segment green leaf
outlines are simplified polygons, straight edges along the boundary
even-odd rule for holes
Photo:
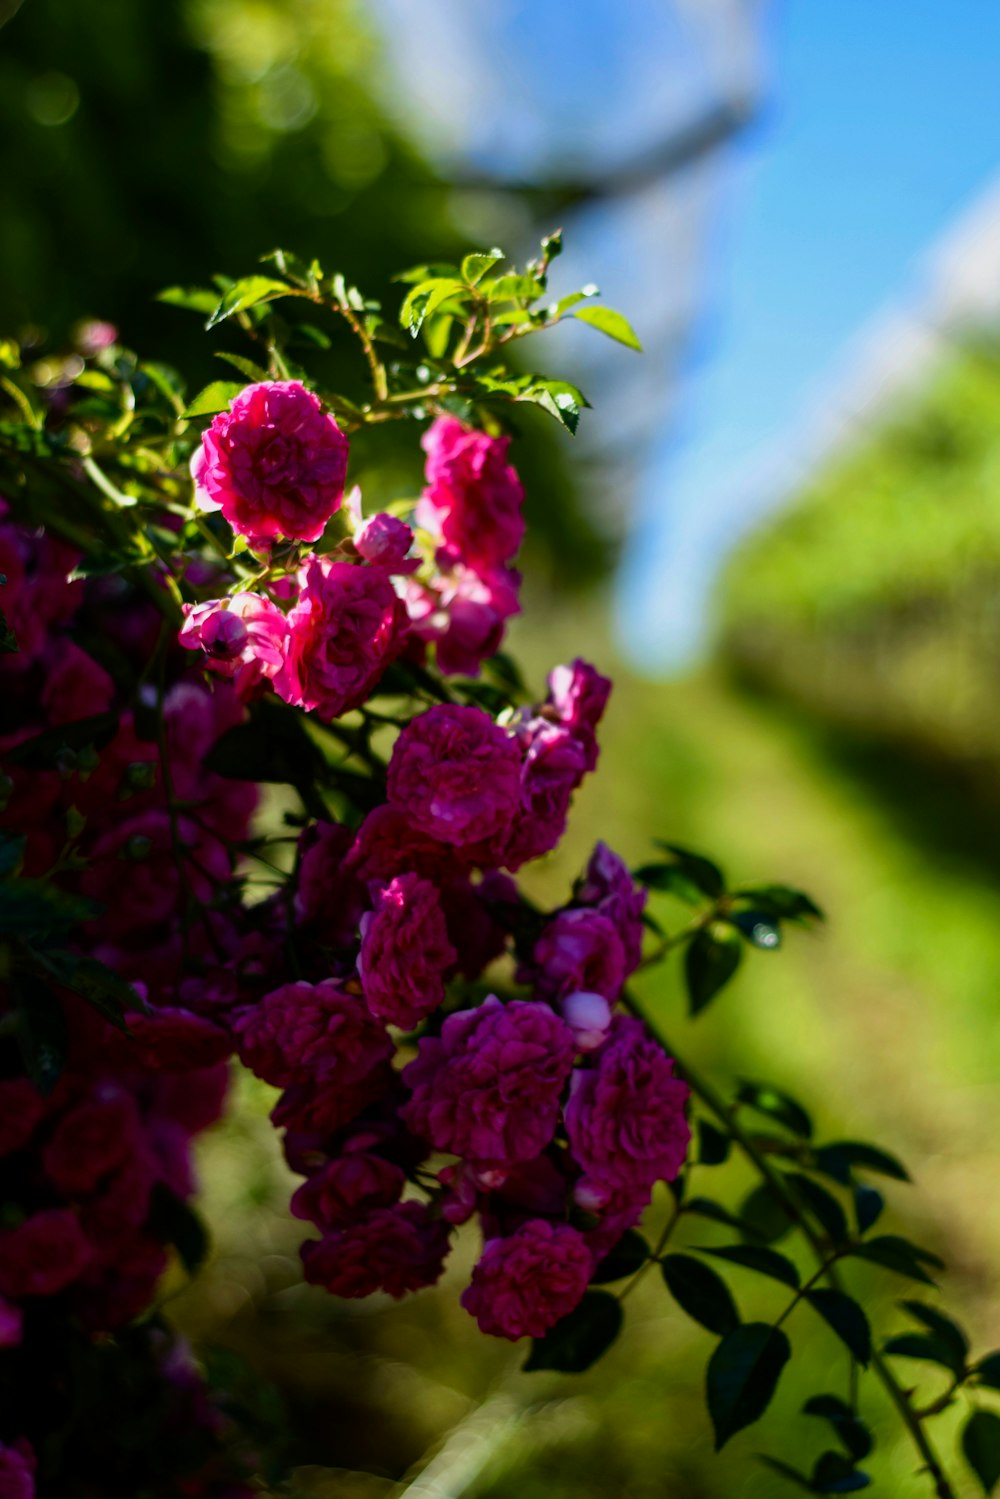
[[[986,1495],[990,1495],[1000,1479],[1000,1417],[991,1411],[978,1410],[973,1413],[963,1429],[961,1440],[962,1448],[965,1457],[980,1483]]]
[[[552,1328],[544,1338],[534,1341],[531,1352],[523,1367],[525,1371],[548,1369],[566,1373],[583,1372],[599,1359],[616,1339],[621,1329],[623,1318],[621,1305],[617,1298],[609,1293],[599,1290],[586,1292],[580,1304]]]
[[[795,1221],[788,1213],[784,1205],[767,1184],[762,1182],[751,1190],[739,1207],[739,1217],[744,1227],[744,1233],[748,1232],[755,1238],[769,1244],[778,1242],[789,1233],[795,1225]]]
[[[682,869],[677,864],[649,863],[632,870],[632,877],[647,888],[669,894],[691,906],[697,906],[703,903],[703,893]]]
[[[127,1010],[146,1010],[147,1006],[135,989],[122,977],[97,959],[68,952],[41,951],[35,956],[49,972],[55,981],[80,995],[107,1020],[123,1031],[127,1029],[124,1015]]]
[[[205,288],[186,288],[179,286],[172,286],[158,293],[155,299],[159,302],[204,314],[210,313],[218,306],[219,298],[217,290]]]
[[[404,300],[400,310],[400,325],[416,337],[426,319],[453,296],[461,300],[468,298],[468,290],[460,279],[437,278],[422,282],[412,288]]]
[[[212,382],[200,391],[182,413],[182,419],[188,420],[205,415],[213,415],[228,409],[230,404],[241,392],[246,387],[239,383],[218,380]]]
[[[821,1394],[809,1399],[803,1407],[803,1414],[814,1415],[830,1422],[838,1438],[855,1461],[859,1461],[870,1453],[874,1444],[871,1433],[847,1403],[835,1395]]]
[[[655,843],[658,848],[671,855],[674,863],[703,895],[711,900],[716,900],[725,892],[725,883],[722,871],[714,862],[684,847],[657,839]]]
[[[728,919],[746,938],[752,945],[762,950],[772,951],[779,949],[781,945],[781,932],[779,923],[767,914],[758,910],[746,910],[733,913]]]
[[[51,1093],[63,1071],[68,1053],[69,1039],[65,1017],[60,1002],[48,984],[30,975],[21,975],[11,984],[17,1008],[17,1038],[25,1069],[37,1089],[46,1097]]]
[[[696,1259],[684,1254],[670,1254],[663,1261],[661,1267],[663,1278],[669,1292],[681,1308],[696,1321],[714,1334],[725,1335],[740,1325],[740,1317],[728,1287],[719,1275]]]
[[[692,1214],[733,1228],[742,1234],[757,1237],[754,1227],[710,1198],[697,1196],[689,1199],[684,1205],[685,1214]]]
[[[206,323],[206,330],[210,330],[229,317],[258,305],[294,293],[288,283],[255,274],[237,281],[227,290]]]
[[[815,1168],[846,1186],[850,1183],[851,1173],[858,1168],[881,1174],[897,1180],[909,1182],[910,1178],[904,1166],[896,1157],[883,1150],[863,1142],[839,1141],[818,1148],[815,1155]]]
[[[474,253],[465,256],[461,264],[461,279],[475,286],[499,261],[504,259],[504,251],[495,248],[489,251]]]
[[[892,1356],[912,1358],[941,1365],[959,1376],[964,1372],[964,1358],[956,1355],[956,1351],[949,1341],[933,1332],[908,1332],[886,1339],[883,1344],[883,1353]]]
[[[701,1012],[730,980],[738,969],[743,955],[739,939],[718,924],[699,933],[689,942],[684,954],[684,971],[689,1003],[689,1015],[694,1016]]]
[[[64,892],[43,880],[28,880],[7,880],[0,887],[0,934],[28,940],[44,941],[59,937],[64,940],[71,929],[81,921],[91,919],[100,913],[100,908],[95,902]]]
[[[215,351],[215,357],[231,365],[253,383],[268,382],[271,378],[268,372],[252,361],[242,356],[223,351]]]
[[[491,303],[510,300],[520,300],[532,302],[538,299],[545,291],[545,281],[530,275],[512,274],[497,278],[481,288],[488,296]]]
[[[836,1245],[843,1243],[849,1232],[846,1214],[838,1201],[826,1189],[800,1173],[787,1173],[784,1178],[811,1214],[820,1224]]]
[[[800,1277],[797,1268],[790,1259],[771,1249],[752,1245],[717,1246],[694,1246],[699,1253],[709,1254],[776,1280],[793,1289],[799,1289]]]
[[[858,1362],[867,1366],[871,1356],[871,1330],[866,1316],[860,1305],[847,1294],[835,1289],[817,1288],[804,1293],[804,1297],[845,1344]]]
[[[858,1183],[853,1190],[853,1199],[859,1235],[865,1234],[879,1218],[886,1204],[881,1193],[874,1188]]]
[[[390,279],[396,283],[412,283],[425,282],[429,280],[449,278],[457,279],[461,276],[459,267],[453,264],[440,262],[423,264],[394,274]]]
[[[871,1480],[868,1475],[856,1469],[852,1462],[839,1453],[828,1452],[821,1455],[814,1466],[811,1478],[813,1492],[824,1495],[854,1492],[870,1486]]]
[[[527,389],[515,398],[518,402],[528,402],[538,406],[552,416],[574,436],[577,431],[582,410],[590,404],[579,389],[568,382],[552,379],[535,379]]]
[[[731,1147],[731,1139],[709,1122],[700,1118],[697,1123],[699,1142],[699,1164],[710,1166],[722,1164],[728,1159]]]
[[[794,1135],[802,1139],[810,1139],[813,1129],[812,1121],[806,1110],[790,1095],[767,1083],[743,1079],[736,1094],[737,1101],[782,1125]]]
[[[176,1249],[185,1268],[192,1277],[206,1259],[209,1249],[209,1239],[203,1220],[193,1209],[161,1181],[153,1186],[147,1229],[160,1242],[170,1244]]]
[[[733,1435],[758,1420],[769,1404],[791,1352],[789,1342],[783,1331],[762,1323],[747,1323],[739,1326],[725,1336],[713,1353],[707,1369],[707,1401],[715,1435],[715,1446],[718,1451]]]
[[[610,338],[636,351],[642,351],[642,345],[627,319],[620,313],[608,307],[597,306],[581,308],[573,314],[574,317],[594,327]]]
[[[975,1366],[973,1372],[976,1383],[994,1389],[1000,1389],[1000,1350],[984,1356]]]
[[[649,1258],[650,1252],[648,1242],[635,1230],[628,1230],[622,1238],[597,1265],[591,1277],[591,1284],[597,1285],[615,1281],[635,1274]]]
[[[748,899],[754,905],[776,918],[802,921],[811,918],[823,920],[823,912],[808,895],[801,891],[782,885],[765,885],[749,888],[743,888],[734,893],[739,897]]]
[[[900,1303],[909,1313],[942,1340],[950,1348],[958,1369],[963,1369],[969,1352],[969,1342],[967,1336],[957,1322],[936,1308],[915,1300],[905,1300]]]
[[[848,1251],[850,1255],[881,1266],[894,1272],[933,1286],[935,1283],[924,1267],[925,1262],[940,1267],[941,1261],[898,1235],[883,1235],[852,1246]]]

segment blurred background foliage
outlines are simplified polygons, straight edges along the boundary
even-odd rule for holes
[[[537,684],[552,661],[587,654],[617,676],[600,776],[581,793],[568,841],[538,875],[537,894],[560,899],[599,836],[639,863],[658,834],[717,853],[735,880],[781,879],[808,889],[832,917],[823,934],[794,936],[780,955],[760,954],[690,1035],[676,974],[651,974],[646,999],[686,1051],[722,1078],[758,1073],[810,1101],[823,1136],[878,1137],[910,1163],[917,1186],[891,1191],[900,1224],[949,1260],[949,1300],[987,1347],[1000,1343],[997,1107],[1000,892],[995,851],[1000,782],[1000,352],[990,337],[969,336],[918,391],[831,459],[736,555],[722,585],[717,662],[671,684],[636,680],[614,658],[600,589],[614,555],[598,517],[578,500],[588,476],[563,435],[531,422],[517,455],[532,505],[526,619],[513,638]],[[469,191],[430,163],[378,101],[379,48],[362,6],[344,0],[0,0],[0,328],[31,326],[58,344],[83,315],[113,319],[129,344],[182,366],[194,385],[221,372],[197,320],[154,302],[160,287],[248,269],[279,238],[379,292],[397,267],[472,247]],[[232,1117],[206,1140],[201,1163],[215,1254],[202,1279],[169,1286],[169,1309],[258,1431],[268,1492],[336,1499],[467,1496],[771,1499],[778,1482],[752,1459],[807,1430],[789,1382],[762,1426],[714,1456],[701,1396],[709,1337],[674,1308],[651,1276],[629,1304],[628,1333],[606,1362],[581,1379],[518,1375],[521,1352],[481,1337],[455,1298],[476,1246],[464,1241],[441,1289],[404,1302],[339,1303],[301,1284],[285,1173],[262,1086],[240,1076]],[[363,483],[375,492],[417,485],[418,457],[409,431],[359,457]],[[872,1391],[880,1443],[871,1471],[891,1495],[921,1492],[908,1450]],[[547,200],[479,187],[476,212],[518,241]],[[790,1331],[817,1379],[840,1379],[837,1348],[827,1331],[799,1314]],[[743,1276],[735,1286],[747,1313],[771,1310],[768,1287]],[[891,1329],[900,1285],[874,1276],[871,1286]],[[552,598],[554,577],[581,586],[572,604]]]

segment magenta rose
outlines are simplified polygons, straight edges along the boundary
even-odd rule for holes
[[[636,885],[622,859],[603,843],[599,842],[594,849],[582,881],[576,891],[575,898],[580,905],[593,908],[610,919],[618,932],[625,953],[626,974],[633,972],[640,962],[644,927],[642,918],[648,893]]]
[[[502,1164],[525,1160],[539,1154],[552,1139],[558,1120],[560,1094],[572,1069],[575,1049],[572,1033],[547,1005],[520,1000],[503,1005],[492,995],[478,1008],[455,1013],[445,1020],[440,1036],[421,1039],[417,1057],[401,1074],[413,1097],[399,1112],[407,1124],[436,1148],[479,1162]]]
[[[252,592],[244,592],[229,598],[211,600],[199,605],[183,604],[185,620],[178,637],[181,645],[189,650],[201,649],[207,657],[205,665],[214,672],[227,678],[236,678],[239,690],[244,693],[262,679],[274,677],[282,666],[287,645],[288,627],[286,617],[270,599]]]
[[[587,756],[584,748],[570,730],[541,720],[532,724],[522,739],[524,754],[521,775],[520,805],[511,830],[503,845],[497,847],[495,860],[511,870],[554,849],[565,832],[572,795],[587,770]]]
[[[73,1196],[91,1192],[108,1173],[119,1166],[132,1151],[139,1128],[139,1115],[132,1097],[122,1089],[112,1084],[105,1084],[95,1090],[96,1096],[80,1104],[62,1118],[47,1144],[42,1156],[43,1167],[52,1183],[63,1193]]]
[[[435,885],[413,873],[395,877],[378,897],[375,910],[364,918],[358,967],[368,1008],[380,1019],[409,1030],[441,1004],[445,998],[444,973],[456,962],[457,952],[448,939],[444,912]]]
[[[27,1144],[46,1112],[45,1100],[29,1079],[25,1078],[0,1079],[0,1157],[21,1149]]]
[[[29,1217],[16,1227],[0,1232],[0,1295],[16,1299],[28,1296],[46,1296],[56,1294],[80,1276],[89,1262],[91,1252],[74,1213],[59,1209],[47,1209]]]
[[[314,930],[320,941],[329,946],[346,946],[354,941],[360,919],[367,905],[367,896],[362,883],[345,861],[356,839],[352,830],[342,824],[327,822],[312,825],[304,831],[299,842],[300,858],[295,907],[296,918],[302,926]]]
[[[427,456],[425,471],[427,484],[416,512],[417,524],[439,539],[465,564],[486,568],[509,560],[519,548],[524,532],[523,507],[524,492],[516,472],[507,460],[510,438],[495,438],[483,432],[469,429],[451,415],[438,418],[421,439]]]
[[[412,529],[398,517],[385,513],[378,513],[360,524],[354,535],[354,544],[358,553],[365,561],[380,566],[392,574],[404,575],[414,572],[420,565],[420,559],[408,555],[414,539]]]
[[[455,848],[442,843],[415,828],[402,810],[383,803],[372,810],[362,822],[346,860],[346,865],[359,880],[386,883],[401,873],[414,872],[433,880],[447,881],[467,869]]]
[[[593,666],[578,658],[569,665],[560,665],[553,669],[548,678],[549,691],[548,710],[563,724],[571,729],[586,751],[588,772],[595,767],[598,757],[596,730],[604,714],[612,686],[611,681],[597,672]]]
[[[153,1071],[177,1072],[208,1068],[228,1057],[233,1049],[232,1039],[226,1030],[208,1018],[178,1007],[160,1007],[149,1013],[130,1015],[128,1022],[137,1060]]]
[[[264,382],[247,387],[233,401],[229,411],[218,414],[202,437],[202,447],[193,466],[198,501],[204,509],[219,509],[235,531],[260,542],[279,537],[311,542],[318,539],[343,498],[349,443],[332,416],[324,412],[319,400],[298,382]]]
[[[394,747],[388,771],[388,802],[405,814],[414,827],[441,842],[461,846],[493,838],[508,827],[519,804],[521,756],[517,743],[482,710],[476,707],[438,705],[410,721],[401,732]]]
[[[538,993],[549,999],[561,999],[578,991],[600,994],[611,1004],[618,998],[625,978],[625,956],[619,935],[612,921],[600,912],[579,908],[571,908],[561,912],[545,926],[534,948],[531,972]]]
[[[0,1350],[18,1346],[22,1340],[23,1330],[23,1313],[21,1308],[15,1304],[0,1298]]]
[[[384,569],[310,555],[301,570],[301,593],[287,617],[288,641],[285,663],[273,681],[276,691],[286,702],[316,711],[327,721],[361,705],[400,649],[406,613]]]
[[[521,611],[518,595],[520,576],[512,567],[493,567],[480,572],[457,563],[425,584],[413,579],[407,585],[404,596],[413,634],[422,641],[436,644],[438,669],[444,674],[478,675],[483,661],[494,655],[502,643],[507,619]]]
[[[292,1197],[290,1207],[294,1217],[310,1221],[325,1229],[343,1227],[376,1208],[386,1208],[398,1201],[405,1185],[405,1175],[399,1166],[365,1151],[354,1150],[331,1160],[298,1188]]]
[[[541,1337],[580,1303],[588,1285],[593,1266],[592,1256],[580,1232],[565,1224],[555,1225],[543,1219],[531,1219],[506,1238],[496,1238],[487,1243],[472,1276],[472,1281],[461,1297],[461,1304],[475,1317],[482,1332],[514,1340],[524,1336]]]
[[[235,1021],[241,1060],[258,1076],[277,1087],[331,1081],[344,1084],[357,1084],[393,1051],[391,1040],[361,999],[345,992],[335,980],[325,980],[315,985],[301,981],[289,983],[265,995],[258,1004],[240,1013]]]
[[[635,1195],[660,1180],[673,1181],[683,1165],[691,1138],[685,1111],[690,1089],[674,1075],[674,1065],[639,1020],[619,1015],[613,1021],[607,1042],[593,1056],[592,1065],[575,1071],[564,1118],[572,1152],[583,1172],[585,1187],[591,1190],[595,1204],[621,1193]]]
[[[26,1440],[21,1439],[11,1445],[0,1444],[0,1499],[35,1499],[36,1490],[34,1480],[36,1462],[33,1450]]]
[[[348,1226],[328,1232],[322,1239],[301,1245],[305,1281],[322,1286],[337,1296],[356,1298],[381,1290],[396,1298],[438,1281],[449,1246],[449,1224],[432,1216],[426,1204],[412,1201],[373,1210]]]

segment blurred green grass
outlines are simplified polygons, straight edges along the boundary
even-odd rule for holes
[[[1000,1226],[996,1119],[1000,1052],[1000,890],[979,862],[926,840],[820,731],[765,702],[738,693],[721,673],[655,686],[617,670],[598,775],[580,792],[565,845],[531,876],[537,894],[559,899],[599,836],[635,863],[648,857],[652,837],[664,836],[718,856],[734,881],[783,880],[806,888],[830,914],[825,930],[791,933],[781,954],[756,953],[705,1016],[687,1021],[677,974],[669,966],[641,977],[642,996],[684,1055],[725,1085],[738,1075],[764,1077],[801,1097],[813,1109],[819,1138],[871,1138],[904,1157],[915,1186],[889,1184],[890,1227],[909,1232],[947,1259],[946,1301],[968,1323],[980,1350],[1000,1343],[1000,1317],[995,1302]],[[206,1139],[201,1165],[216,1254],[204,1278],[171,1301],[172,1314],[198,1344],[232,1347],[281,1389],[288,1407],[296,1480],[283,1493],[351,1499],[375,1496],[467,1494],[492,1499],[604,1495],[766,1499],[783,1487],[752,1455],[819,1455],[827,1434],[798,1413],[806,1394],[844,1386],[844,1361],[832,1334],[803,1308],[789,1324],[797,1356],[765,1421],[715,1456],[701,1390],[712,1339],[675,1308],[653,1274],[628,1301],[627,1334],[604,1361],[581,1378],[521,1374],[522,1351],[482,1337],[456,1302],[477,1247],[466,1234],[439,1289],[402,1302],[341,1303],[298,1283],[296,1248],[300,1232],[285,1211],[290,1184],[266,1116],[270,1092],[244,1076],[233,1117]],[[553,661],[582,653],[609,667],[602,623],[596,610],[589,619],[536,621],[517,643],[535,683]],[[864,1386],[880,1442],[868,1467],[890,1495],[920,1494],[914,1459],[871,1378]],[[877,1300],[882,1333],[902,1329],[891,1303],[914,1291],[910,1284],[867,1270],[854,1283]],[[731,1278],[743,1315],[778,1315],[784,1303],[780,1289],[738,1270]],[[902,1361],[899,1374],[931,1396],[939,1389],[934,1374]],[[937,1422],[944,1452],[954,1460],[958,1410]],[[656,911],[669,927],[683,924],[685,914],[662,897]],[[686,1234],[687,1242],[722,1242],[712,1225]],[[736,1168],[734,1203],[751,1181]]]

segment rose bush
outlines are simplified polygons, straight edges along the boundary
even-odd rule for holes
[[[497,410],[535,405],[574,431],[584,400],[571,384],[507,370],[504,346],[574,313],[583,292],[540,306],[557,240],[520,277],[494,274],[500,254],[472,255],[450,275],[414,273],[400,314],[403,330],[429,336],[426,356],[383,360],[400,336],[356,290],[278,251],[274,275],[171,298],[214,307],[210,327],[235,320],[267,367],[230,355],[250,384],[215,383],[188,401],[175,375],[105,340],[46,400],[10,354],[0,435],[4,827],[0,866],[6,980],[0,1001],[0,1383],[0,1493],[86,1496],[100,1471],[107,1491],[240,1498],[259,1466],[156,1307],[159,1281],[172,1254],[194,1272],[205,1247],[193,1200],[192,1141],[222,1112],[232,1057],[276,1090],[272,1118],[298,1185],[289,1212],[309,1228],[300,1252],[305,1280],[338,1296],[402,1295],[438,1281],[460,1226],[476,1226],[482,1246],[460,1301],[486,1335],[535,1340],[527,1368],[586,1369],[618,1335],[626,1290],[655,1266],[678,1305],[719,1339],[708,1366],[707,1400],[718,1446],[764,1412],[791,1351],[783,1322],[802,1303],[826,1320],[858,1371],[869,1364],[890,1394],[940,1495],[952,1493],[925,1429],[930,1416],[898,1381],[859,1304],[844,1290],[841,1262],[860,1258],[923,1282],[935,1257],[900,1236],[871,1234],[884,1204],[864,1173],[906,1174],[890,1154],[857,1142],[816,1143],[807,1113],[782,1091],[748,1082],[726,1098],[669,1050],[628,987],[629,976],[680,948],[692,1015],[717,997],[750,949],[773,950],[785,925],[819,917],[809,897],[780,885],[731,890],[711,860],[665,843],[659,860],[633,872],[602,842],[557,908],[539,910],[514,876],[561,841],[577,787],[595,768],[611,682],[582,659],[554,668],[539,700],[498,648],[518,601],[523,492]],[[353,431],[406,417],[424,422],[425,483],[420,496],[367,515],[356,490],[344,501]],[[372,388],[364,404],[313,388],[273,302],[340,319],[360,342]],[[156,1392],[157,1422],[143,1453],[55,1393],[118,1362],[130,1391]],[[688,1192],[691,1169],[723,1168],[735,1152],[750,1162],[782,1223],[816,1258],[807,1277],[739,1205]],[[810,1474],[777,1465],[814,1493],[859,1489],[870,1440],[852,1397],[819,1396],[846,1450],[823,1454]],[[771,1322],[743,1322],[710,1256],[768,1276],[790,1295]],[[739,1241],[672,1252],[667,1241],[700,1216],[725,1225]],[[692,906],[691,922],[669,936],[646,907],[649,891],[666,891]],[[963,1341],[950,1366],[954,1384],[995,1388],[996,1354],[972,1365]],[[261,783],[282,783],[295,801],[281,827],[255,815]],[[674,1205],[654,1246],[636,1228],[664,1186]],[[965,1448],[981,1477],[992,1412],[974,1414]],[[936,1308],[906,1303],[939,1340],[965,1338]],[[747,1109],[770,1122],[766,1145],[742,1122]],[[259,897],[248,873],[259,862],[274,884]],[[625,320],[607,312],[591,320],[621,338]]]

